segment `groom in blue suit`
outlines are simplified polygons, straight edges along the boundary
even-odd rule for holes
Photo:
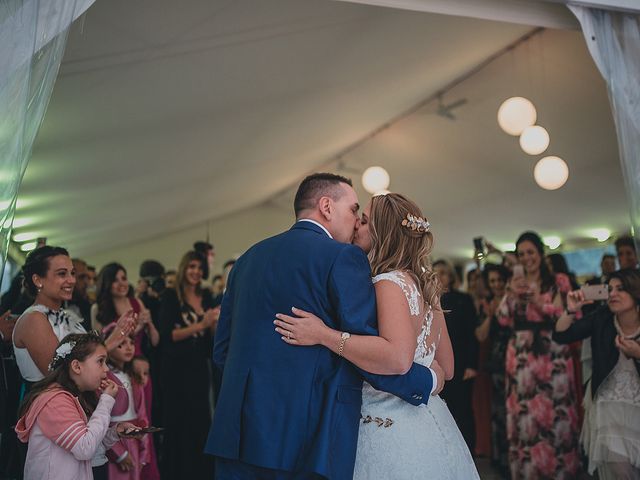
[[[315,313],[334,329],[361,335],[377,335],[376,301],[368,260],[363,251],[350,243],[359,224],[358,201],[350,180],[333,174],[315,174],[306,178],[299,187],[294,206],[297,221],[291,229],[254,245],[237,261],[230,276],[215,337],[214,362],[223,372],[223,380],[205,452],[216,456],[216,479],[350,479],[353,475],[359,426],[363,378],[376,388],[393,394],[414,405],[426,404],[431,393],[441,390],[443,377],[430,369],[415,363],[406,375],[382,376],[364,372],[323,346],[297,347],[284,343],[274,329],[275,313],[289,311],[294,306]],[[341,347],[348,349],[348,340],[344,334]]]

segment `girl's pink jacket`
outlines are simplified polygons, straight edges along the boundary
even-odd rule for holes
[[[19,419],[15,429],[20,441],[28,444],[24,475],[25,480],[40,479],[59,480],[80,479],[78,480],[92,479],[91,461],[99,444],[103,443],[106,448],[110,448],[119,438],[114,428],[109,428],[111,410],[115,402],[114,398],[106,394],[102,394],[96,409],[88,420],[77,398],[67,391],[58,386],[45,391],[37,397],[24,416]]]

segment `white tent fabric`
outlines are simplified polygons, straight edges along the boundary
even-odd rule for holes
[[[94,0],[8,0],[0,3],[0,97],[0,174],[0,279],[3,271],[13,223],[18,191],[29,159],[34,141],[44,116],[63,55],[70,24],[91,5]]]
[[[640,177],[640,85],[637,81],[640,77],[640,15],[636,15],[572,5],[571,9],[579,20],[590,52],[600,72],[606,81],[615,121],[620,154],[620,160],[626,185],[631,223],[637,247],[640,248]]]
[[[244,250],[254,242],[291,226],[294,188],[307,173],[327,169],[352,176],[363,204],[368,200],[358,178],[365,167],[381,165],[391,174],[391,189],[405,193],[422,207],[437,231],[436,256],[468,257],[473,236],[484,235],[498,245],[512,242],[523,229],[535,228],[543,235],[561,235],[563,239],[584,239],[591,228],[625,229],[628,224],[614,128],[606,87],[578,31],[549,29],[534,35],[530,25],[420,12],[330,0],[190,0],[188,8],[172,0],[112,0],[96,3],[70,30],[64,60],[21,187],[14,229],[23,238],[41,236],[98,266],[113,260],[124,262],[132,276],[142,260],[153,257],[172,267],[193,242],[211,236],[220,262]],[[563,156],[571,171],[566,187],[554,192],[540,190],[532,176],[537,159],[522,152],[516,139],[500,130],[495,115],[503,100],[516,94],[533,100],[542,125],[551,133],[550,154]],[[369,134],[420,103],[424,107],[372,138]],[[478,67],[507,47],[506,53],[478,71]],[[524,37],[532,38],[516,48],[509,47]]]
[[[580,27],[564,5],[526,0],[338,0],[349,2],[416,11],[433,13],[507,22],[518,24],[561,29],[576,29]]]

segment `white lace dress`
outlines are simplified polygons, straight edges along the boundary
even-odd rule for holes
[[[597,468],[601,479],[616,478],[623,478],[621,472],[612,472],[608,464],[628,464],[626,475],[630,478],[640,478],[640,379],[633,360],[620,353],[617,364],[599,387],[593,402],[589,407],[583,431],[582,440],[589,457],[589,473],[592,474]]]
[[[452,416],[443,400],[438,396],[432,396],[426,405],[414,406],[388,393],[376,390],[365,382],[363,389],[362,421],[360,425],[354,479],[365,480],[397,480],[427,478],[431,480],[471,480],[479,478],[472,456]],[[441,331],[432,332],[433,315],[430,309],[424,310],[425,303],[413,281],[406,278],[402,272],[391,272],[375,276],[373,282],[388,280],[399,286],[405,294],[412,315],[418,315],[424,311],[423,325],[418,337],[414,361],[428,367],[434,358]]]

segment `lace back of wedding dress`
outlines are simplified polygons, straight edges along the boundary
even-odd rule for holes
[[[415,406],[389,393],[376,390],[365,381],[363,388],[363,397],[354,480],[388,479],[401,480],[413,480],[424,477],[436,480],[480,480],[473,459],[459,430],[444,401],[438,396],[431,396],[426,404]],[[390,280],[401,288],[407,300],[411,314],[416,322],[422,319],[422,326],[418,335],[414,361],[425,366],[430,366],[434,359],[443,327],[441,314],[434,316],[410,275],[399,271],[376,275],[372,281]]]
[[[436,349],[440,339],[441,331],[441,325],[433,325],[434,314],[431,307],[423,301],[423,298],[414,280],[407,274],[400,271],[394,271],[377,275],[373,279],[374,284],[382,280],[387,280],[393,282],[401,288],[407,300],[411,315],[415,317],[421,315],[422,317],[422,327],[417,339],[417,347],[414,356],[414,361],[425,366],[430,366],[435,356]]]

